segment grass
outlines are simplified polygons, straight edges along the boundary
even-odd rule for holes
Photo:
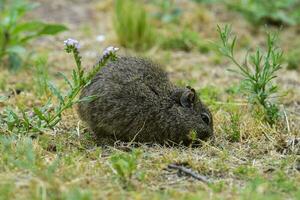
[[[245,17],[249,22],[255,25],[264,25],[264,24],[280,26],[283,25],[295,25],[300,23],[299,13],[300,9],[299,2],[296,0],[285,0],[277,1],[272,4],[270,4],[268,0],[229,0],[225,3],[229,6],[228,7],[241,13],[241,15]]]
[[[159,8],[159,11],[154,14],[154,16],[164,23],[178,23],[182,14],[182,9],[181,9],[178,7],[176,5],[174,1],[166,1],[154,0],[151,2]]]
[[[130,48],[137,50],[146,50],[152,47],[155,43],[155,36],[154,29],[151,24],[148,16],[146,11],[141,3],[135,0],[121,1],[123,0],[115,0],[115,7],[114,28],[116,33],[118,37],[119,44],[125,47]]]
[[[31,130],[27,132],[7,131],[4,126],[0,125],[0,199],[138,199],[256,199],[300,199],[300,189],[299,154],[285,143],[299,137],[299,108],[297,104],[300,94],[297,86],[299,82],[299,70],[288,71],[282,68],[277,83],[289,92],[287,97],[282,102],[284,111],[283,122],[272,127],[265,123],[249,110],[248,102],[240,94],[240,78],[225,69],[232,64],[212,51],[204,55],[196,51],[187,52],[173,49],[158,49],[149,53],[154,60],[162,60],[173,82],[183,86],[188,84],[196,88],[200,97],[212,110],[214,118],[215,141],[204,142],[199,148],[161,146],[157,145],[149,146],[143,144],[136,146],[119,143],[111,147],[98,147],[86,128],[79,119],[75,108],[62,111],[61,119],[54,129],[49,129],[39,134],[32,134]],[[39,47],[49,56],[37,59],[37,68],[30,68],[15,74],[3,69],[0,74],[0,114],[6,107],[17,108],[29,108],[46,105],[49,94],[41,92],[45,89],[43,79],[52,80],[63,92],[67,89],[63,78],[57,75],[57,71],[63,71],[68,78],[72,78],[73,61],[63,53],[60,39],[47,41]],[[245,21],[236,19],[238,15],[226,15],[226,20],[232,21],[235,33],[247,35],[252,46],[264,45],[265,36],[259,32],[254,36],[251,31],[243,26]],[[168,164],[185,163],[194,171],[211,179],[212,184],[205,184],[167,168]],[[212,41],[217,41],[216,23],[224,19],[216,13],[226,13],[226,8],[219,8],[212,13],[217,18],[202,30],[201,34],[210,36]],[[86,55],[86,49],[96,49],[92,40],[77,29],[71,34],[85,41],[86,46],[82,47],[82,55]],[[93,3],[79,2],[73,5],[75,9],[96,13]],[[243,53],[249,49],[237,46],[235,51],[237,60],[243,60]],[[293,41],[286,37],[281,37],[279,43],[286,49]],[[189,0],[182,8],[183,10],[198,5]],[[284,29],[282,34],[295,34],[294,28]],[[86,57],[84,61],[93,64],[94,58]],[[11,92],[19,88],[25,88],[18,94]],[[104,15],[114,16],[114,11],[108,11]],[[46,7],[53,3],[52,1],[43,1]],[[50,16],[55,15],[60,16],[61,12],[49,13]],[[58,105],[59,101],[53,98],[53,106]],[[61,4],[70,6],[68,1],[62,1]],[[99,20],[91,21],[95,24],[99,24]],[[109,29],[108,33],[113,33],[114,29]],[[218,56],[218,62],[213,61]],[[163,58],[167,53],[168,59]],[[77,26],[76,21],[72,25]]]
[[[188,52],[194,50],[196,50],[202,53],[206,53],[210,51],[212,47],[210,46],[208,42],[203,40],[198,34],[198,33],[188,29],[188,28],[183,29],[185,30],[176,33],[170,34],[173,36],[165,36],[165,37],[161,42],[161,46],[163,49],[176,50],[180,50]]]
[[[46,95],[50,93],[48,86],[49,78],[49,71],[47,63],[48,63],[47,58],[46,56],[38,56],[40,57],[36,58],[34,68],[34,84],[36,87],[34,91],[36,91],[36,95],[38,96],[42,96]]]
[[[263,155],[258,150],[239,150],[239,145],[222,143],[223,147],[217,147],[205,146],[199,149],[152,147],[141,146],[138,161],[134,153],[121,152],[115,148],[106,149],[95,147],[83,143],[88,142],[86,138],[79,137],[74,135],[70,137],[60,136],[53,138],[53,142],[57,147],[55,151],[47,146],[41,145],[44,139],[50,136],[44,136],[38,140],[27,138],[20,139],[9,137],[1,137],[1,164],[6,167],[1,169],[1,177],[5,184],[0,186],[5,192],[0,194],[2,198],[15,199],[22,197],[29,199],[39,199],[45,196],[50,199],[67,199],[75,196],[79,199],[96,199],[104,196],[109,199],[122,198],[138,199],[142,195],[147,195],[148,199],[165,198],[192,199],[198,197],[209,198],[220,198],[231,199],[236,196],[244,199],[279,198],[295,198],[299,191],[299,184],[297,177],[290,177],[286,172],[295,162],[292,155],[282,160],[278,160],[274,163],[273,159],[281,155],[275,154],[273,158],[259,157]],[[177,177],[176,171],[165,171],[166,166],[171,162],[186,162],[196,170],[207,176],[215,179],[213,184],[208,185],[183,177]],[[132,172],[140,172],[144,172],[143,178],[130,178],[132,188],[124,187],[123,177],[131,177]],[[112,171],[112,164],[115,170],[121,165],[122,173]],[[261,148],[265,145],[260,141],[259,147],[262,152],[269,147]],[[254,156],[258,156],[255,163],[250,160]],[[133,161],[133,168],[126,164]],[[247,141],[248,146],[255,141]],[[275,170],[266,173],[270,168]],[[241,182],[243,186],[238,189]],[[240,155],[244,159],[240,161]],[[111,156],[107,157],[108,152]]]
[[[300,59],[298,55],[300,54],[300,50],[299,48],[295,48],[295,49],[290,51],[285,57],[285,61],[287,62],[287,69],[291,70],[295,70],[299,69],[300,61]]]

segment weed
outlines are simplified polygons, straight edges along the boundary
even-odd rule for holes
[[[233,95],[240,94],[238,93],[242,90],[240,89],[244,87],[239,84],[231,84],[233,85],[229,86],[230,87],[226,89],[226,93],[229,94]]]
[[[300,15],[299,13],[300,9],[300,5],[298,0],[289,0],[273,1],[271,4],[269,0],[228,0],[224,2],[229,6],[229,8],[233,9],[239,12],[250,22],[255,25],[265,24],[265,23],[273,25],[280,25],[284,24],[291,25],[295,25],[300,23]]]
[[[276,73],[281,67],[282,55],[283,55],[282,51],[275,46],[277,35],[269,33],[267,39],[267,51],[265,52],[258,48],[255,53],[250,55],[250,63],[248,63],[248,54],[245,58],[245,62],[241,65],[236,59],[234,53],[234,49],[236,41],[236,37],[231,38],[231,29],[228,25],[222,30],[218,25],[218,30],[220,38],[222,43],[219,49],[221,53],[232,61],[236,66],[238,70],[230,70],[242,76],[243,80],[242,79],[243,90],[248,99],[249,103],[253,105],[259,105],[263,107],[264,111],[264,117],[267,122],[272,126],[280,116],[279,109],[278,105],[270,100],[277,94],[278,87],[272,82],[276,77]]]
[[[27,138],[23,138],[19,140],[13,137],[0,136],[0,142],[1,146],[0,151],[2,156],[1,160],[0,160],[3,165],[7,167],[5,170],[16,168],[29,170],[33,172],[34,171],[36,170],[37,164],[36,157],[36,153],[33,148],[33,145],[31,139]]]
[[[79,188],[73,188],[67,192],[63,195],[65,197],[62,199],[69,200],[88,200],[93,199],[92,197],[92,193],[89,191],[88,190],[86,191]]]
[[[26,46],[28,42],[32,40],[40,37],[44,35],[54,35],[66,30],[68,29],[64,26],[59,24],[48,24],[41,21],[23,21],[22,19],[24,15],[34,9],[38,5],[35,3],[30,3],[26,0],[10,0],[12,1],[1,0],[0,3],[0,64],[4,59],[8,61],[10,69],[17,69],[21,67],[23,63],[24,58],[26,54]]]
[[[198,94],[204,102],[205,102],[211,105],[212,104],[216,103],[215,102],[220,100],[220,96],[221,92],[220,89],[214,86],[210,85],[209,85],[205,87],[204,87],[199,90]]]
[[[6,86],[7,88],[7,74],[2,72],[0,75],[0,90],[3,90],[1,91],[5,90]]]
[[[291,198],[289,199],[294,199],[298,189],[295,182],[291,181],[289,177],[280,172],[273,178],[269,181],[267,181],[258,176],[254,176],[251,181],[247,184],[246,188],[242,191],[242,196],[247,199],[288,199],[289,196]],[[288,197],[287,195],[283,194],[288,194]]]
[[[14,192],[13,192],[15,188],[14,187],[13,183],[0,183],[0,200],[4,200],[13,199],[14,195]]]
[[[138,150],[135,150],[130,153],[118,153],[114,154],[110,157],[110,161],[111,167],[114,173],[117,177],[124,185],[125,186],[132,186],[132,183],[131,183],[133,176],[141,180],[143,179],[144,175],[143,173],[137,172],[138,168],[138,160],[141,156],[142,152]]]
[[[4,113],[1,114],[0,123],[5,124],[9,132],[15,131],[21,133],[27,134],[31,132],[42,132],[48,128],[53,128],[61,120],[62,114],[65,110],[70,108],[74,105],[82,101],[90,101],[95,97],[91,96],[79,100],[76,98],[83,87],[85,87],[91,80],[100,69],[103,66],[111,59],[115,59],[115,52],[117,48],[110,47],[105,50],[102,57],[93,68],[92,70],[86,73],[83,70],[81,60],[81,56],[79,52],[79,45],[78,41],[72,39],[68,39],[65,43],[67,53],[72,53],[76,64],[76,68],[72,72],[72,80],[70,81],[64,74],[60,73],[69,88],[66,94],[63,94],[56,86],[51,83],[47,83],[48,89],[52,93],[52,97],[56,97],[59,103],[56,107],[52,105],[51,97],[48,101],[44,106],[40,107],[34,107],[32,111],[26,111],[20,108],[19,109],[19,113],[13,110],[12,108],[6,107]]]
[[[266,182],[260,178],[255,177],[252,181],[248,183],[244,190],[241,191],[242,200],[243,199],[262,199],[260,200],[267,199],[271,200],[276,199],[282,199],[282,197],[276,192],[270,192],[271,188],[269,183],[267,182]]]
[[[194,49],[195,49],[203,53],[208,53],[206,52],[210,51],[210,47],[209,44],[208,44],[200,38],[198,33],[185,28],[184,30],[177,33],[176,32],[174,36],[165,37],[161,43],[162,48],[165,49],[172,49],[177,50],[190,51]]]
[[[295,48],[297,49],[293,49],[286,54],[285,58],[284,58],[287,63],[287,69],[291,70],[295,70],[299,69],[300,63],[300,56],[299,58],[300,52],[300,48]]]
[[[230,124],[228,124],[224,125],[224,129],[228,136],[229,141],[234,142],[239,142],[241,138],[240,125],[240,114],[236,112],[234,113],[230,113]]]
[[[47,57],[43,56],[40,56],[36,59],[34,69],[34,82],[35,90],[38,96],[42,96],[49,93],[49,89],[47,83],[48,85],[49,79],[49,75],[47,63]]]
[[[159,0],[154,0],[153,3],[158,6],[159,10],[154,16],[162,21],[162,22],[167,23],[175,22],[175,23],[179,22],[179,19],[183,12],[181,8],[177,7],[174,1],[170,0],[163,1]]]
[[[117,34],[120,45],[137,50],[146,50],[150,48],[154,45],[155,41],[155,37],[153,28],[150,23],[146,12],[142,5],[136,0],[115,0],[115,9],[114,26],[116,34]]]
[[[207,3],[208,4],[213,3],[220,2],[220,0],[190,0],[195,2],[198,3]],[[221,1],[222,1],[223,0],[221,0]]]
[[[287,193],[295,192],[297,189],[297,187],[294,181],[289,179],[285,174],[283,171],[278,171],[273,179],[272,185],[279,191]]]
[[[249,178],[257,176],[257,169],[253,167],[245,165],[246,166],[242,165],[240,166],[239,166],[234,170],[234,174],[242,178],[246,178],[251,177]]]

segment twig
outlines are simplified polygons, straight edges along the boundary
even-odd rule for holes
[[[77,135],[79,138],[80,136],[80,121],[78,121],[76,129]]]
[[[186,167],[174,164],[170,164],[169,163],[168,168],[172,169],[176,169],[180,171],[178,172],[182,172],[185,173],[185,174],[190,176],[194,178],[207,184],[210,183],[210,182],[207,177],[200,175],[195,172],[194,172],[190,169],[186,168]]]
[[[128,143],[127,147],[130,147],[136,138],[144,128],[145,124],[145,121],[142,127],[135,135],[132,140]]]
[[[283,111],[286,123],[287,127],[287,129],[289,136],[291,136],[291,132],[289,122],[289,121],[284,105],[283,107]]]

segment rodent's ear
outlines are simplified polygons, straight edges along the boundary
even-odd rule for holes
[[[189,86],[187,86],[187,88],[182,94],[180,98],[180,104],[184,107],[190,107],[188,108],[192,107],[192,106],[195,101],[196,93],[194,89]]]

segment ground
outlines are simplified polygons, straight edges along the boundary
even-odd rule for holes
[[[300,159],[299,155],[300,119],[300,70],[286,70],[286,65],[280,70],[277,81],[282,95],[280,101],[284,116],[281,122],[272,127],[254,117],[246,100],[242,95],[231,93],[240,81],[240,77],[227,70],[234,66],[214,50],[204,53],[194,50],[188,52],[177,50],[165,50],[155,47],[143,53],[120,47],[118,54],[128,54],[149,57],[164,66],[174,84],[185,85],[189,84],[199,91],[201,97],[210,108],[214,116],[215,140],[204,142],[199,148],[150,145],[141,144],[137,148],[131,145],[118,143],[113,147],[98,147],[89,136],[87,126],[77,117],[76,108],[67,110],[63,115],[63,119],[53,131],[49,131],[31,139],[20,135],[2,142],[0,161],[0,199],[300,199]],[[38,0],[41,6],[27,17],[66,24],[70,30],[53,38],[41,38],[33,43],[32,47],[37,52],[47,55],[49,76],[55,83],[63,88],[63,82],[56,72],[63,72],[69,77],[74,66],[72,58],[64,52],[63,41],[70,37],[80,41],[83,61],[87,68],[92,65],[104,48],[111,45],[119,46],[112,22],[113,6],[112,0],[98,1],[64,0],[60,1]],[[240,41],[237,52],[241,60],[247,49],[265,44],[265,29],[254,27],[237,13],[228,11],[223,5],[200,5],[190,1],[181,1],[180,5],[184,10],[181,24],[187,24],[200,33],[201,38],[209,44],[218,42],[217,25],[231,24]],[[1,94],[7,94],[13,89],[22,88],[20,95],[13,95],[5,104],[0,102],[0,107],[19,105],[26,107],[46,103],[47,97],[39,98],[32,92],[34,73],[29,68],[13,74],[7,70],[1,70],[0,77],[5,86],[1,89]],[[285,27],[281,30],[279,45],[285,53],[291,50],[296,44],[300,44],[299,27]],[[205,183],[189,176],[167,168],[169,164],[183,165],[208,178],[211,183]],[[124,175],[114,169],[115,163],[113,156],[118,157],[122,160],[122,152],[130,157],[122,163]],[[97,36],[103,34],[106,39],[102,43],[96,40]],[[237,130],[239,136],[237,140],[231,139]],[[135,167],[131,168],[128,159],[133,161]],[[236,120],[231,116],[239,116]]]

